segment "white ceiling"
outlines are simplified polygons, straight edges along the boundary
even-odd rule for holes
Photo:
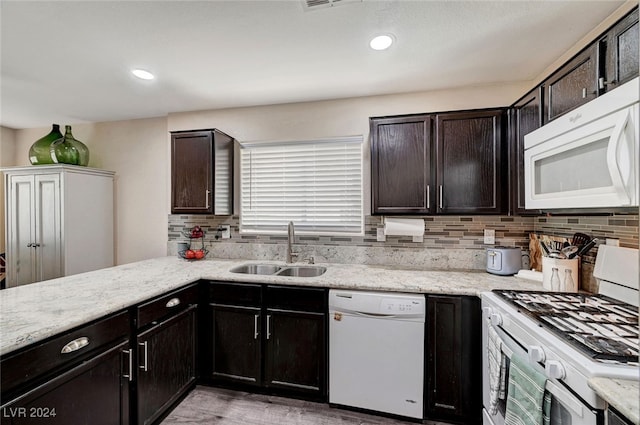
[[[301,0],[223,1],[0,1],[1,34],[0,124],[12,128],[48,127],[52,122],[67,123],[94,122],[161,116],[175,112],[341,98],[531,80],[621,5],[624,1],[486,1],[366,0],[305,12]],[[388,51],[372,51],[368,46],[369,38],[380,33],[392,33],[397,41]],[[136,80],[128,71],[136,66],[155,72],[157,79],[151,82]]]

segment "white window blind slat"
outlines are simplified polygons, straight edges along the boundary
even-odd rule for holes
[[[241,232],[272,232],[285,233],[288,221],[294,221],[297,232],[329,234],[363,234],[362,175],[362,136],[310,141],[288,142],[267,142],[243,143],[241,151],[241,207],[240,226]]]

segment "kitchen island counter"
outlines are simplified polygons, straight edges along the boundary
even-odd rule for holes
[[[640,380],[631,380],[615,379],[599,377],[589,379],[589,386],[594,390],[613,407],[636,425],[640,425]]]
[[[480,271],[458,271],[406,269],[395,266],[383,266],[340,264],[317,264],[328,269],[323,275],[316,277],[292,277],[230,273],[229,269],[242,264],[253,263],[285,265],[281,262],[270,262],[250,260],[226,260],[210,259],[199,261],[188,261],[175,257],[161,257],[8,289],[0,291],[0,355],[6,354],[65,331],[147,300],[201,279],[232,282],[245,282],[323,287],[327,288],[478,296],[481,292],[500,289],[542,290],[541,283],[508,276],[499,276]]]

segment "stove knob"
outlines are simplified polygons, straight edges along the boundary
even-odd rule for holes
[[[548,378],[553,379],[564,379],[566,375],[565,369],[559,361],[551,360],[546,362],[545,367],[545,371]]]
[[[502,325],[503,322],[502,317],[500,313],[492,313],[490,316],[491,322],[493,326],[498,326]]]
[[[546,357],[543,348],[539,346],[530,346],[529,349],[528,353],[530,361],[535,363],[538,362],[544,362]]]

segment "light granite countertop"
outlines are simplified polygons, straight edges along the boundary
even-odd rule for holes
[[[313,286],[330,288],[419,293],[434,293],[458,295],[478,295],[482,292],[497,289],[542,290],[541,283],[509,276],[499,276],[480,271],[434,271],[385,266],[334,264],[316,264],[327,267],[327,271],[319,277],[289,277],[230,273],[229,269],[242,264],[257,262],[253,260],[225,260],[211,259],[190,262],[176,257],[162,257],[8,289],[0,291],[0,356],[49,337],[183,286],[201,279],[238,282],[253,282]],[[284,264],[280,262],[260,261],[260,263]]]
[[[595,391],[608,403],[633,423],[637,425],[640,425],[640,375],[638,380],[629,380],[615,379],[600,377],[589,379],[588,384]]]

